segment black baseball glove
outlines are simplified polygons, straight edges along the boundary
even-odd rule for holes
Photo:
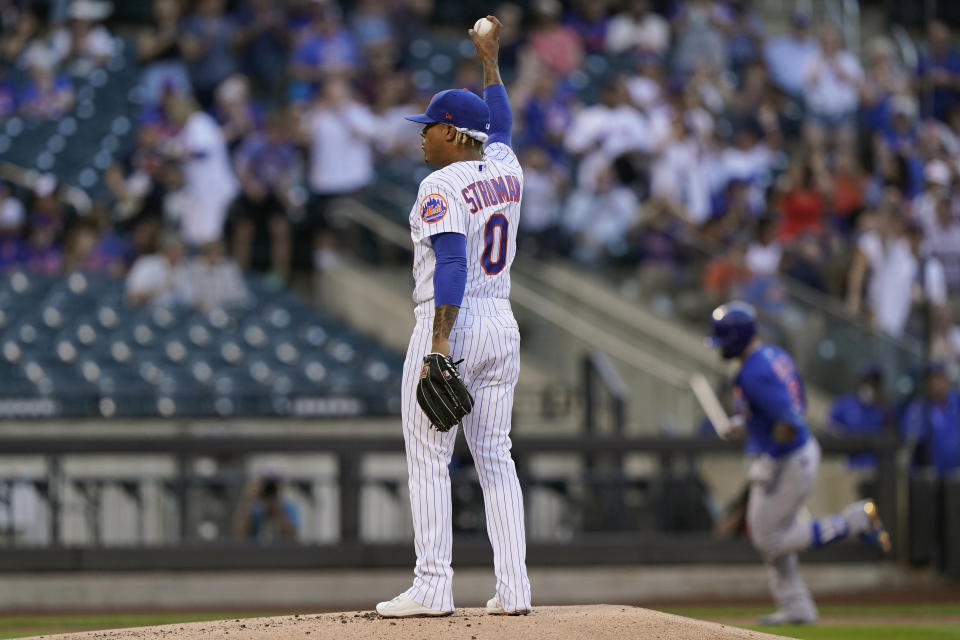
[[[464,383],[456,366],[451,357],[432,352],[424,357],[424,362],[417,388],[417,401],[431,423],[438,431],[446,432],[461,422],[464,416],[471,412],[473,405],[473,398]]]

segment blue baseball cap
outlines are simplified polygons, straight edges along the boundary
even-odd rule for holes
[[[746,303],[738,301],[733,301],[716,308],[711,315],[711,322],[712,332],[704,341],[707,346],[720,348],[722,357],[726,359],[736,358],[742,354],[756,334],[756,314],[752,306]]]
[[[457,130],[485,142],[490,124],[490,112],[486,103],[478,96],[470,91],[463,89],[451,89],[437,93],[431,100],[424,113],[405,117],[407,120],[423,124],[442,123],[453,125]]]

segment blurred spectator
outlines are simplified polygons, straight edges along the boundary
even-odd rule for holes
[[[682,79],[699,68],[706,67],[715,75],[727,68],[727,45],[719,26],[718,16],[714,14],[711,0],[686,0],[678,4],[679,8],[673,18],[674,46],[671,69],[673,77]]]
[[[578,35],[587,53],[604,53],[608,28],[607,5],[607,0],[576,0],[572,11],[568,13],[564,21],[566,25],[573,29]]]
[[[252,79],[256,87],[271,96],[279,97],[286,75],[286,57],[290,39],[287,27],[287,17],[284,10],[284,6],[271,0],[245,0],[233,17],[234,29],[231,42],[233,48],[239,52],[239,58],[242,72]]]
[[[722,254],[711,259],[704,270],[702,280],[702,289],[706,298],[713,304],[717,301],[741,297],[740,290],[751,281],[752,275],[745,262],[746,245],[741,242],[735,242]]]
[[[684,221],[696,225],[706,222],[711,214],[711,177],[716,175],[712,150],[706,142],[712,138],[712,132],[700,137],[682,117],[676,116],[672,123],[672,134],[664,144],[661,153],[653,159],[651,170],[651,191],[653,196],[664,201]]]
[[[237,191],[237,183],[230,164],[228,151],[220,128],[212,117],[200,109],[190,97],[169,95],[165,101],[165,107],[170,121],[181,129],[167,147],[166,152],[171,158],[181,161],[186,193],[189,198],[189,205],[178,222],[182,236],[189,246],[200,246],[221,238],[227,210]]]
[[[334,244],[333,228],[336,224],[331,205],[336,198],[353,194],[370,183],[374,177],[372,145],[377,132],[376,120],[369,108],[353,99],[349,84],[343,78],[333,77],[326,82],[323,92],[317,96],[304,118],[301,139],[309,145],[309,174],[308,183],[312,193],[309,212],[314,233],[314,267],[323,268],[337,263],[338,258]]]
[[[248,292],[239,265],[225,255],[223,244],[218,240],[205,243],[197,255],[186,264],[183,276],[185,283],[183,290],[189,305],[202,312],[208,312],[214,309],[238,306],[247,300]]]
[[[683,252],[682,239],[684,231],[684,223],[673,214],[669,205],[656,198],[652,198],[644,204],[645,218],[635,236],[633,242],[639,257],[641,267],[638,276],[643,291],[659,291],[676,285],[677,279],[683,263]]]
[[[27,203],[28,217],[28,223],[31,227],[35,221],[40,220],[51,229],[55,235],[55,240],[59,245],[64,239],[67,231],[76,218],[77,212],[63,201],[61,197],[61,188],[53,174],[43,174],[37,178],[33,186],[32,197]]]
[[[864,205],[863,192],[866,186],[866,177],[860,167],[854,154],[848,150],[843,149],[837,151],[832,172],[828,172],[823,176],[829,198],[831,213],[834,219],[836,229],[846,238],[853,232],[859,214],[862,210]]]
[[[378,128],[380,132],[375,142],[376,150],[388,158],[404,162],[410,161],[419,162],[423,160],[420,131],[415,127],[399,127],[394,125],[406,114],[422,112],[426,105],[416,101],[410,73],[398,72],[387,78],[379,88],[375,110],[375,114],[379,121]]]
[[[583,263],[596,264],[610,258],[621,258],[627,255],[629,247],[625,238],[639,219],[639,204],[636,197],[630,189],[618,183],[613,168],[609,165],[598,171],[593,188],[581,186],[574,190],[567,202],[562,223],[564,229],[574,240],[573,257]]]
[[[159,109],[150,108],[143,113],[136,129],[134,149],[125,157],[111,165],[104,174],[104,182],[113,197],[113,220],[118,227],[132,234],[137,253],[141,253],[155,244],[156,234],[163,216],[163,202],[167,192],[167,185],[164,179],[164,158],[159,148],[164,132],[164,118]]]
[[[958,213],[955,200],[945,193],[936,203],[934,216],[922,222],[924,226],[926,247],[930,253],[943,267],[947,290],[952,295],[960,294],[960,217]]]
[[[162,237],[157,252],[142,256],[134,262],[126,278],[125,295],[127,303],[136,306],[147,304],[157,304],[166,305],[186,303],[188,294],[184,261],[185,247],[177,235],[169,233]]]
[[[853,54],[841,48],[840,34],[833,26],[823,28],[820,41],[821,47],[819,53],[808,62],[804,74],[806,104],[808,109],[807,134],[808,140],[815,149],[835,142],[839,144],[851,144],[855,129],[860,90],[863,73],[859,62]]]
[[[390,20],[387,4],[379,0],[360,0],[354,12],[352,22],[352,30],[359,48],[364,51],[390,43],[392,36]]]
[[[524,191],[518,236],[518,243],[526,254],[541,256],[553,254],[560,249],[560,213],[567,180],[566,174],[541,147],[529,147],[523,152],[524,184]]]
[[[805,91],[808,66],[816,59],[820,48],[819,44],[809,31],[810,17],[805,12],[797,11],[792,16],[792,29],[790,34],[773,37],[767,42],[764,52],[764,57],[775,85],[795,99],[800,99]]]
[[[928,229],[933,223],[936,217],[937,204],[941,201],[951,197],[950,189],[952,180],[951,172],[947,163],[941,160],[933,160],[924,166],[924,187],[922,192],[914,198],[911,206],[914,218],[921,222]]]
[[[871,363],[863,368],[859,375],[855,391],[841,396],[835,400],[830,411],[828,430],[836,436],[861,438],[882,435],[892,420],[891,412],[883,397],[884,389],[882,368],[877,364]],[[875,469],[877,462],[876,454],[870,453],[851,454],[848,460],[849,467],[855,469]]]
[[[260,480],[251,482],[245,488],[234,518],[234,533],[237,538],[254,541],[261,544],[296,540],[301,525],[299,511],[294,501],[282,496],[282,488],[280,478],[274,474],[269,474]]]
[[[7,77],[7,69],[5,65],[0,64],[0,123],[1,123],[16,113],[16,93],[14,85]]]
[[[57,238],[61,230],[59,221],[48,215],[31,215],[23,255],[23,263],[27,270],[46,276],[55,276],[60,274],[62,270],[63,259],[61,246]]]
[[[165,89],[180,94],[188,94],[191,90],[191,85],[180,44],[181,8],[179,0],[153,0],[152,9],[153,20],[137,34],[137,57],[140,64],[145,66],[142,79],[146,103],[152,105],[159,104]]]
[[[812,235],[804,235],[799,238],[793,247],[782,256],[780,267],[782,273],[797,282],[822,293],[828,293],[829,291],[825,276],[826,251],[819,238]]]
[[[109,16],[112,11],[112,5],[108,2],[97,0],[72,0],[68,10],[69,24],[67,29],[61,32],[67,52],[66,62],[72,74],[76,76],[87,76],[93,69],[103,66],[112,57],[115,47],[113,38],[101,22]]]
[[[898,95],[891,98],[889,109],[889,117],[882,127],[880,139],[893,154],[912,154],[916,147],[918,129],[916,125],[917,109],[916,102],[912,96],[904,95]]]
[[[290,228],[287,213],[291,207],[293,182],[300,173],[299,161],[296,150],[288,134],[288,124],[284,113],[276,112],[268,116],[266,131],[249,137],[237,151],[236,164],[241,192],[230,207],[229,222],[232,227],[232,253],[241,268],[269,268],[274,279],[284,283],[289,277],[292,258]],[[266,244],[269,248],[268,252],[256,251]],[[265,260],[258,254],[267,253],[270,259]]]
[[[893,96],[905,92],[909,87],[909,79],[906,72],[897,64],[893,42],[882,36],[872,39],[868,47],[867,71],[861,84],[861,104],[864,126],[873,131],[881,129],[889,118],[890,103]]]
[[[15,3],[4,5],[4,9],[0,16],[2,22],[3,30],[0,35],[0,66],[5,66],[20,57],[27,47],[29,42],[41,31],[44,22],[38,14],[42,10],[39,5],[32,3]]]
[[[63,266],[65,273],[76,269],[118,277],[125,273],[130,253],[130,246],[128,241],[111,231],[105,223],[105,216],[99,212],[92,212],[79,219],[70,227],[65,240]]]
[[[901,434],[914,452],[914,463],[934,467],[943,478],[960,468],[960,391],[951,383],[943,362],[933,362],[926,368],[923,395],[911,401],[904,412],[901,424]]]
[[[262,127],[262,116],[259,110],[251,100],[249,82],[243,75],[233,75],[222,82],[217,88],[215,94],[215,113],[224,139],[229,149],[234,150],[241,141],[254,133]]]
[[[215,89],[223,80],[236,72],[238,66],[231,47],[234,28],[225,13],[226,0],[196,0],[193,13],[186,18],[179,42],[180,48],[187,63],[196,97],[204,107],[212,106]]]
[[[948,26],[939,20],[932,20],[928,27],[928,43],[918,62],[917,75],[917,86],[923,106],[924,114],[944,121],[949,112],[958,102],[958,85],[960,85],[960,53],[951,43],[951,34]]]
[[[765,37],[766,28],[758,13],[752,10],[750,0],[733,0],[725,4],[721,3],[715,3],[716,11],[722,16],[721,25],[726,35],[728,55],[732,71],[739,77],[747,66],[761,58],[761,47]]]
[[[21,88],[16,100],[20,113],[26,117],[42,119],[58,119],[70,111],[73,107],[75,100],[72,82],[68,75],[57,72],[52,54],[43,49],[35,49],[27,61],[29,78]]]
[[[826,170],[822,163],[822,158],[818,156],[807,162],[802,155],[794,159],[787,173],[778,180],[777,190],[780,195],[779,204],[781,223],[778,235],[782,241],[789,243],[800,235],[807,233],[821,234],[825,231],[824,220],[826,209],[826,201],[824,195],[826,185]]]
[[[906,224],[885,211],[880,216],[878,229],[867,231],[860,236],[848,279],[848,304],[853,312],[859,311],[863,285],[869,270],[869,281],[866,286],[868,307],[874,326],[895,338],[903,335],[914,301],[920,301],[930,305],[932,315],[946,304],[946,287],[943,268],[939,261],[925,256],[921,253],[922,228],[912,221]]]
[[[537,146],[547,150],[554,159],[560,159],[563,155],[563,137],[570,125],[573,115],[571,107],[575,96],[559,82],[555,74],[538,62],[532,68],[526,67],[523,75],[517,82],[518,86],[511,99],[515,105],[517,116],[518,142],[523,146]]]
[[[625,9],[611,18],[607,29],[606,46],[607,51],[615,55],[630,53],[649,54],[660,56],[664,54],[670,41],[670,26],[666,19],[651,10],[649,0],[629,0],[626,4]]]
[[[579,169],[577,180],[578,187],[592,189],[598,179],[597,174],[603,171],[617,157],[627,152],[649,150],[650,142],[646,120],[640,112],[630,104],[623,78],[616,76],[605,83],[599,104],[583,108],[576,114],[565,135],[564,146],[571,154],[583,156]]]
[[[721,188],[733,180],[742,181],[747,188],[747,203],[753,215],[760,215],[766,208],[765,190],[771,181],[771,172],[773,161],[773,154],[762,138],[762,131],[758,122],[751,117],[743,122],[738,123],[734,131],[733,144],[723,149],[719,158],[719,174],[715,179]]]
[[[22,233],[25,220],[25,210],[21,201],[12,195],[9,185],[0,180],[0,274],[22,261],[24,248],[22,240]]]
[[[293,93],[291,98],[302,101],[307,100],[313,95],[315,85],[331,74],[339,74],[351,71],[359,65],[359,56],[353,36],[343,25],[339,6],[322,0],[313,0],[310,4],[310,20],[305,29],[302,38],[293,51],[291,58],[291,74],[297,82],[291,89]]]
[[[580,68],[583,61],[583,45],[574,30],[560,22],[562,6],[559,0],[535,0],[533,8],[534,25],[529,38],[530,47],[536,57],[550,70],[564,76]]]
[[[745,265],[754,276],[773,276],[779,272],[783,249],[776,237],[776,223],[770,218],[762,218],[757,221],[754,240],[748,245],[745,257]]]

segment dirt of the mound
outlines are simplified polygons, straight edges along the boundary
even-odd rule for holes
[[[184,640],[218,638],[233,640],[328,640],[434,640],[630,640],[634,639],[655,640],[763,640],[783,637],[627,606],[595,605],[571,607],[538,607],[528,616],[507,617],[486,615],[481,609],[461,609],[450,617],[388,620],[379,618],[374,612],[354,612],[206,622],[48,636],[39,636],[47,640],[132,640],[171,639]]]

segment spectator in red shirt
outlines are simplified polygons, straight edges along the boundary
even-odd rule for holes
[[[799,159],[791,165],[788,171],[778,182],[778,190],[780,194],[779,208],[781,216],[781,224],[779,232],[779,238],[787,244],[798,236],[805,233],[821,234],[824,230],[823,221],[826,209],[826,200],[824,196],[824,172],[815,169],[816,163]]]
[[[562,9],[561,3],[557,0],[538,0],[535,4],[536,27],[530,37],[530,45],[537,58],[554,72],[564,75],[581,68],[583,60],[583,47],[580,39],[574,30],[560,23],[559,19]]]

